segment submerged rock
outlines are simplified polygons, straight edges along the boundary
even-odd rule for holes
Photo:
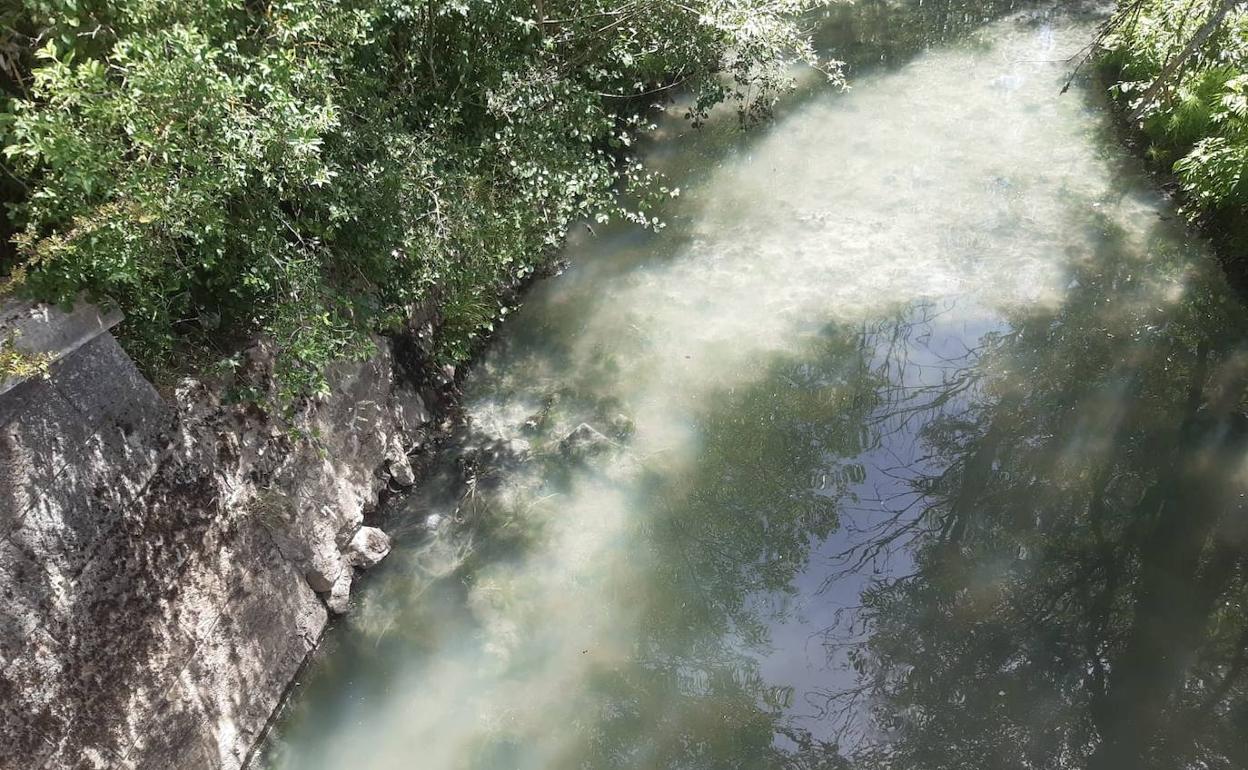
[[[587,423],[582,423],[560,441],[560,451],[564,456],[579,459],[597,454],[605,450],[613,443],[609,438]]]
[[[527,461],[532,456],[532,446],[531,442],[522,438],[512,438],[505,443],[505,451],[508,457],[513,460],[519,462]]]
[[[619,439],[626,439],[632,436],[635,431],[635,425],[632,419],[622,413],[614,416],[610,421],[609,425],[612,435]]]
[[[391,551],[391,541],[388,535],[380,529],[374,527],[364,526],[359,529],[348,546],[346,553],[346,561],[352,566],[367,569],[381,561]]]

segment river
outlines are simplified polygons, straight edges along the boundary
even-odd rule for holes
[[[819,45],[850,63],[848,92],[806,79],[769,126],[742,134],[725,118],[696,131],[663,119],[644,153],[683,192],[664,206],[662,232],[577,226],[566,247],[567,270],[534,286],[465,380],[468,425],[454,437],[427,485],[384,515],[396,549],[359,592],[353,612],[328,634],[256,763],[273,770],[365,769],[868,768],[1248,768],[1248,516],[1248,420],[1243,416],[1248,316],[1208,253],[1118,140],[1097,86],[1082,76],[1063,94],[1074,56],[1091,40],[1099,16],[1089,11],[985,2],[864,0],[827,11]]]

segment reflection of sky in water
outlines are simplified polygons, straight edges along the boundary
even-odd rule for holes
[[[860,546],[889,531],[887,521],[913,522],[922,512],[924,499],[913,487],[919,476],[939,471],[927,456],[919,433],[926,420],[939,412],[957,414],[974,393],[964,393],[937,407],[927,408],[931,393],[944,393],[953,373],[961,373],[974,362],[966,343],[1006,327],[998,321],[945,321],[959,307],[956,301],[948,300],[936,306],[925,306],[892,327],[893,335],[876,341],[874,365],[889,368],[889,388],[898,399],[880,410],[879,445],[852,459],[863,468],[863,478],[852,490],[857,499],[840,503],[841,529],[813,546],[808,567],[795,579],[796,597],[784,599],[769,630],[773,653],[760,657],[761,672],[769,682],[793,687],[798,696],[789,711],[795,722],[828,742],[846,735],[844,721],[833,718],[836,707],[833,696],[855,686],[855,673],[846,666],[845,647],[866,639],[857,611],[862,590],[881,575],[907,575],[915,569],[905,538],[878,554],[864,555]],[[866,729],[857,718],[852,723],[856,730]]]
[[[1148,263],[1143,245],[1160,205],[1139,181],[1118,179],[1104,153],[1103,118],[1076,93],[1058,95],[1066,69],[1045,60],[1064,59],[1088,40],[1090,24],[1021,20],[992,24],[968,43],[932,50],[894,68],[861,76],[848,94],[816,95],[798,104],[772,129],[725,150],[715,138],[679,137],[662,161],[687,194],[672,204],[670,229],[658,237],[609,229],[597,240],[574,236],[568,272],[537,287],[468,383],[474,435],[463,452],[489,443],[536,458],[526,464],[481,460],[480,492],[457,505],[460,517],[478,518],[479,534],[452,525],[457,503],[433,489],[413,499],[395,528],[407,534],[368,586],[345,631],[331,636],[272,753],[276,767],[562,768],[671,766],[679,749],[687,766],[720,766],[718,756],[771,763],[772,727],[783,722],[827,740],[838,726],[823,716],[824,696],[854,683],[833,645],[864,638],[843,614],[877,576],[903,574],[914,566],[906,541],[855,569],[853,549],[888,516],[917,517],[915,477],[940,470],[919,436],[935,414],[958,414],[980,391],[975,383],[938,404],[935,395],[977,362],[970,349],[1024,317],[1056,311],[1078,284],[1071,275],[1097,260],[1106,227],[1119,229],[1119,245],[1149,278],[1133,302],[1164,307],[1181,297],[1181,277]],[[821,499],[836,510],[840,524],[780,544],[768,528],[800,509],[819,513]],[[557,440],[584,421],[607,435],[606,451],[581,463],[563,459]],[[427,538],[415,523],[431,513],[440,522]],[[749,520],[735,529],[699,512]],[[724,154],[715,169],[681,168]],[[787,686],[793,695],[767,704],[767,693]],[[751,495],[776,488],[774,506]]]

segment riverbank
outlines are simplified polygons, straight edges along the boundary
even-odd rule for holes
[[[11,607],[0,629],[0,767],[5,768],[239,768],[333,614],[348,609],[354,575],[386,553],[389,538],[368,519],[388,494],[411,485],[455,408],[457,372],[514,306],[514,291],[547,268],[573,220],[627,220],[652,231],[662,226],[645,208],[677,194],[628,155],[670,86],[690,91],[693,120],[725,100],[753,120],[789,85],[789,62],[815,59],[795,18],[806,2],[597,2],[403,5],[299,0],[278,5],[210,0],[191,5],[105,4],[75,7],[23,2],[0,10],[0,293],[29,332],[61,322],[56,306],[104,307],[90,344],[46,358],[34,335],[0,327],[0,384],[8,389],[0,398],[0,587]]]
[[[494,3],[417,8],[307,1],[260,6],[211,1],[190,6],[105,3],[86,8],[28,3],[0,11],[0,298],[33,328],[59,323],[56,306],[98,301],[106,318],[89,345],[45,359],[33,336],[0,327],[0,383],[8,390],[0,396],[0,588],[11,605],[0,635],[0,767],[198,767],[231,770],[242,765],[332,614],[346,610],[355,573],[383,556],[389,539],[364,523],[387,494],[412,484],[455,407],[455,372],[512,309],[517,288],[548,267],[571,222],[580,218],[625,219],[650,230],[662,227],[645,207],[678,194],[628,156],[646,126],[650,106],[676,84],[690,90],[693,119],[725,100],[755,118],[789,85],[788,63],[812,57],[794,18],[802,2],[563,4]]]
[[[1155,187],[1167,197],[1192,234],[1206,242],[1222,268],[1228,281],[1242,301],[1248,301],[1248,232],[1243,225],[1248,220],[1248,209],[1234,208],[1219,211],[1205,207],[1187,191],[1172,166],[1159,162],[1150,153],[1152,140],[1139,124],[1130,120],[1131,110],[1119,99],[1110,98],[1105,101],[1114,117],[1113,131],[1117,141],[1139,159]],[[1113,72],[1097,72],[1099,86],[1108,91],[1119,83]]]
[[[322,0],[300,0],[274,8],[211,0],[191,6],[152,7],[118,2],[83,8],[24,2],[0,12],[0,219],[0,291],[58,304],[85,294],[126,314],[116,333],[144,372],[160,382],[243,365],[238,353],[257,337],[281,341],[274,349],[274,409],[325,390],[325,371],[333,362],[369,356],[374,336],[401,325],[410,306],[436,302],[445,320],[434,346],[441,364],[459,364],[506,310],[497,290],[539,269],[574,220],[623,218],[648,228],[661,226],[647,210],[674,192],[630,157],[629,149],[648,125],[648,108],[677,86],[694,95],[688,112],[695,121],[721,101],[736,104],[745,119],[762,115],[790,84],[789,64],[816,61],[798,19],[807,0],[676,3],[642,0],[621,7],[582,0],[547,6],[521,2],[401,7],[370,0],[348,7]]]
[[[1143,159],[1160,187],[1172,196],[1189,225],[1210,243],[1240,294],[1248,290],[1248,105],[1243,92],[1248,79],[1248,49],[1244,49],[1244,31],[1248,29],[1248,11],[1224,0],[1123,0],[1101,35],[1096,67],[1117,116],[1120,139]]]
[[[0,634],[0,766],[8,770],[39,768],[240,768],[332,615],[346,611],[355,574],[386,556],[390,539],[368,520],[385,496],[411,486],[444,432],[456,404],[453,373],[432,364],[432,344],[441,319],[434,309],[416,309],[401,335],[374,340],[377,352],[366,361],[336,365],[328,374],[329,393],[310,401],[285,424],[251,405],[228,402],[222,384],[184,379],[167,401],[142,377],[108,331],[120,318],[9,302],[0,315],[4,330],[20,329],[27,344],[51,340],[46,373],[15,384],[0,395],[0,585],[7,604]],[[273,387],[271,350],[256,345],[239,373],[251,388]]]

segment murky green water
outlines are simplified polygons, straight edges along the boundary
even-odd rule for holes
[[[573,235],[566,274],[539,284],[468,380],[471,427],[456,439],[440,476],[389,519],[399,543],[307,673],[261,764],[273,768],[585,769],[628,768],[1248,768],[1248,514],[1248,420],[1243,415],[1248,317],[1205,254],[1114,141],[1103,109],[1086,82],[1061,95],[1069,57],[1089,41],[1094,17],[936,0],[912,4],[866,0],[829,18],[821,40],[855,63],[853,89],[841,95],[808,85],[768,130],[740,137],[725,127],[684,134],[672,124],[650,155],[683,189],[658,236],[623,229]],[[584,423],[602,435],[592,447],[560,441]]]

